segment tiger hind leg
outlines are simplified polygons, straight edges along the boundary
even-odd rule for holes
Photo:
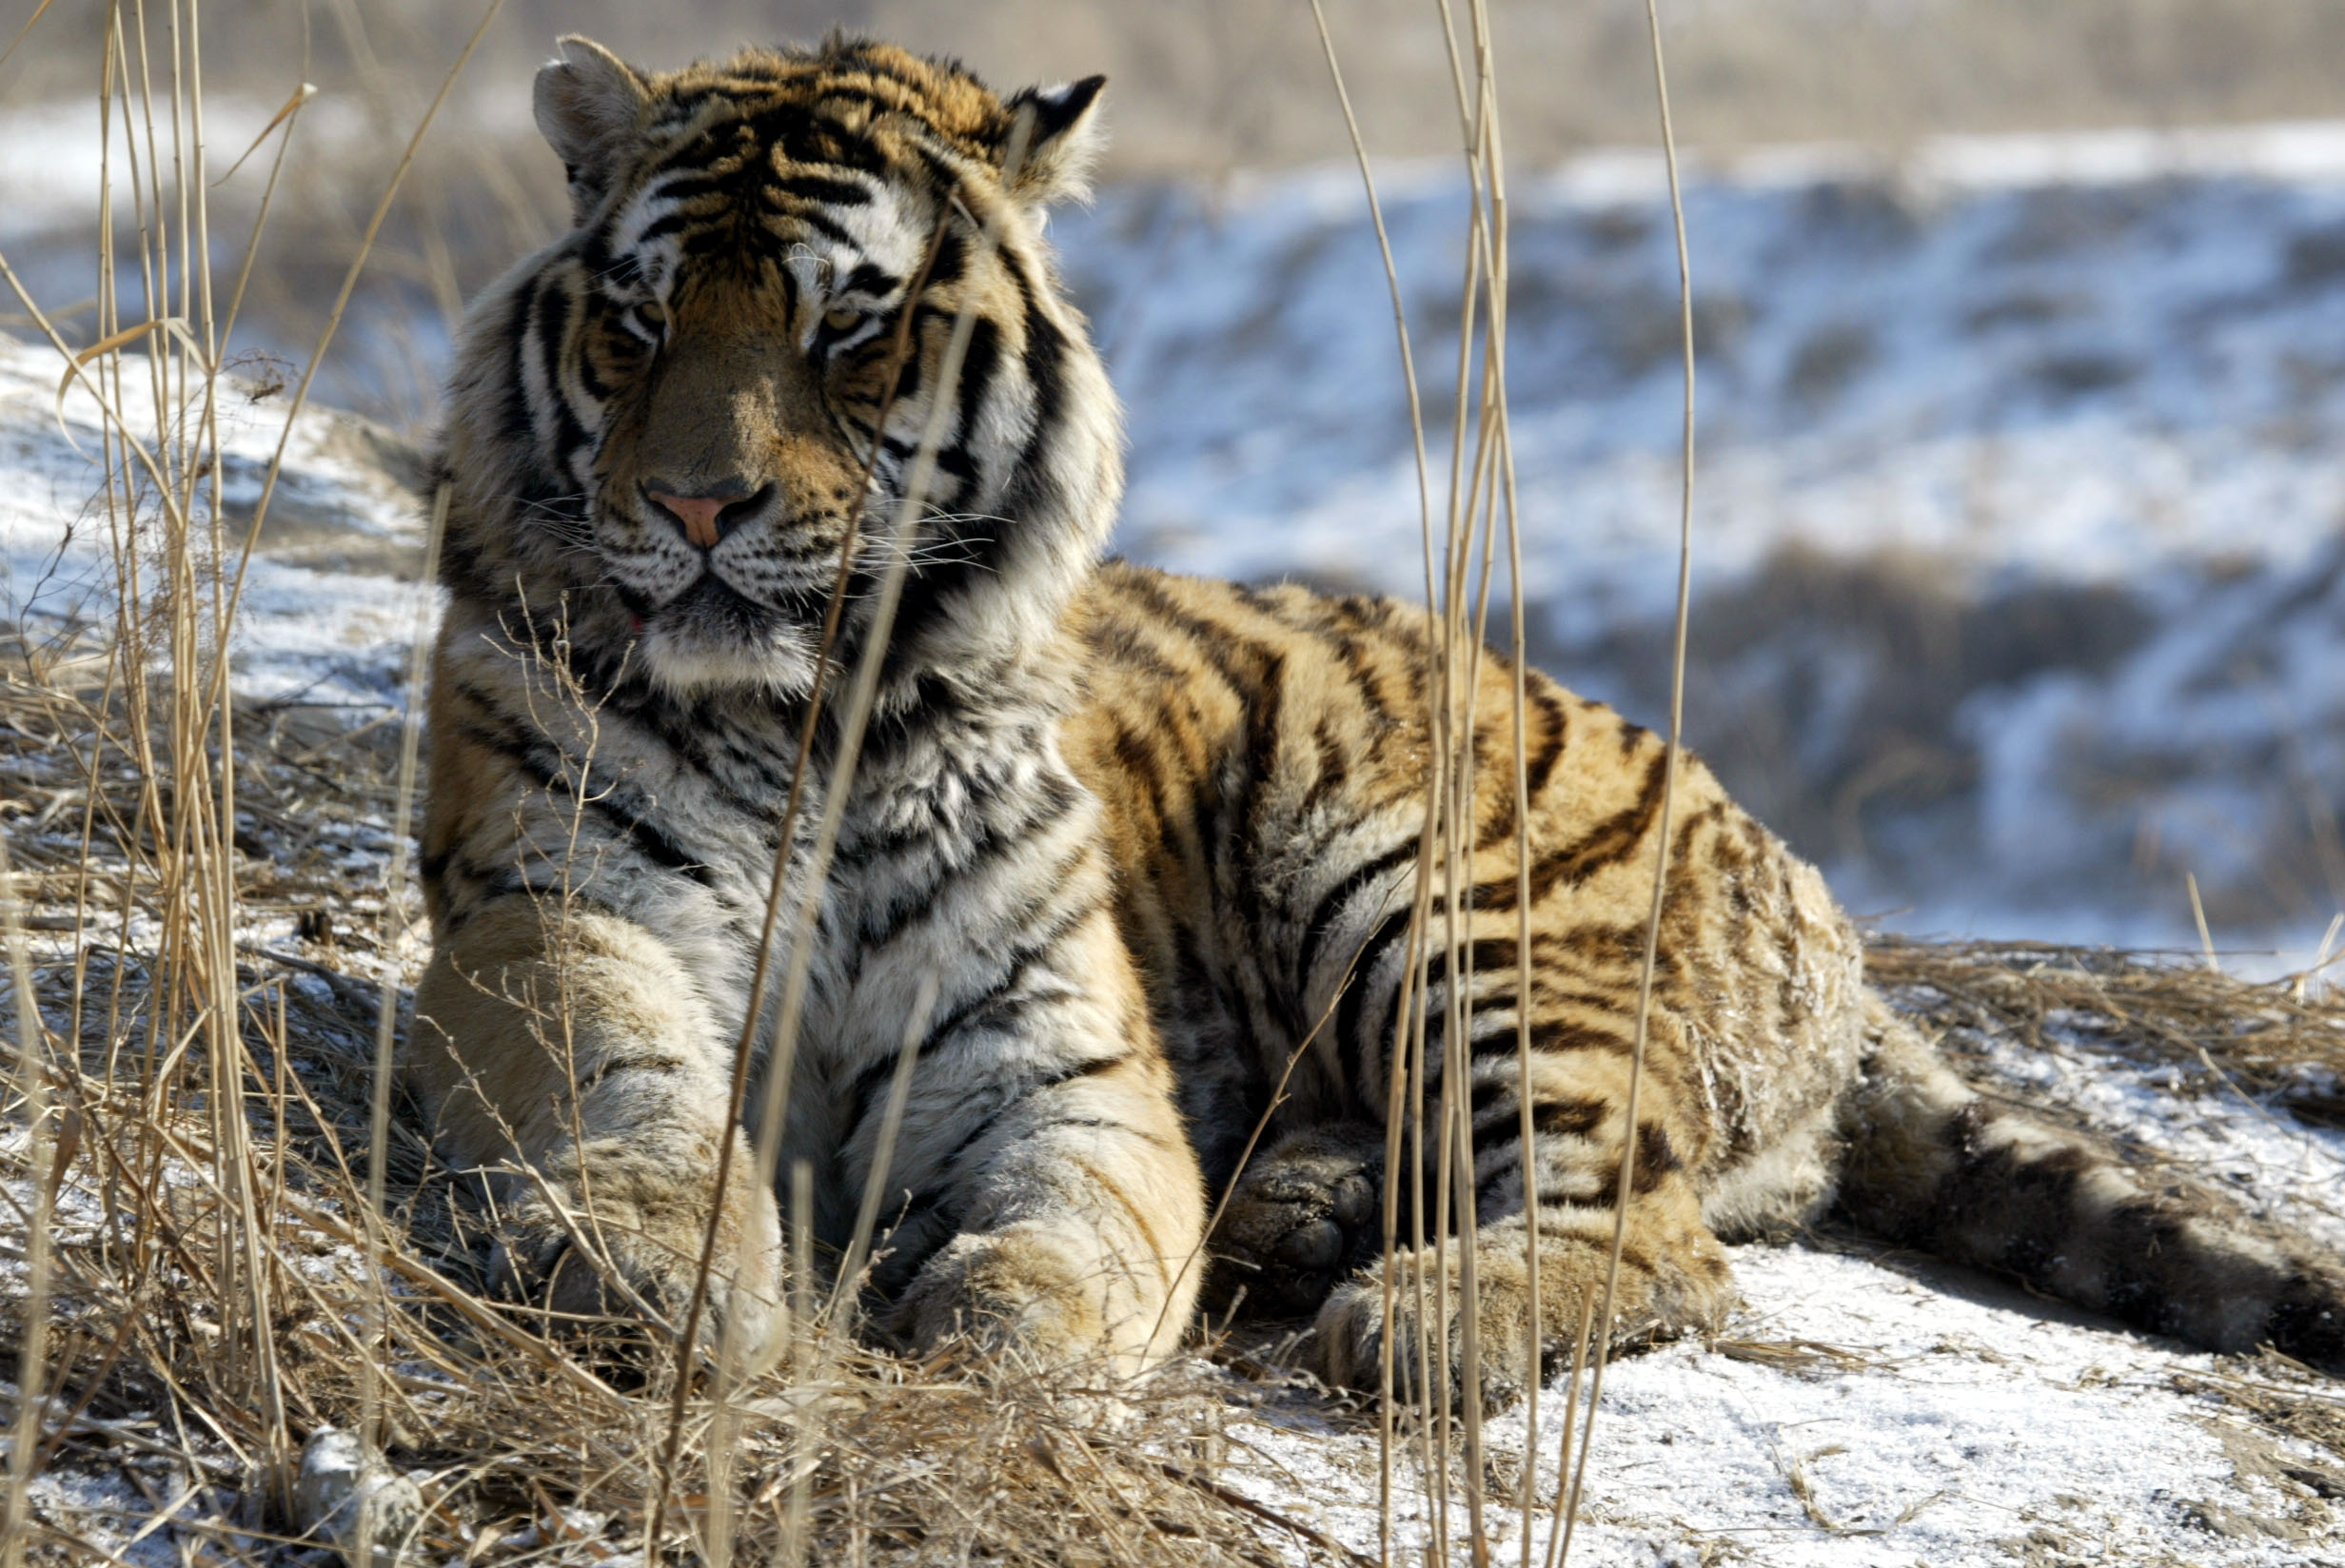
[[[1460,1397],[1468,1350],[1456,1247],[1411,1251],[1407,1188],[1395,1196],[1401,1247],[1389,1265],[1394,1297],[1388,1320],[1383,1239],[1385,1135],[1370,1124],[1347,1122],[1299,1129],[1253,1157],[1233,1183],[1212,1238],[1206,1297],[1216,1311],[1288,1318],[1315,1314],[1321,1368],[1330,1383],[1370,1393],[1381,1387],[1388,1324],[1392,1327],[1393,1387],[1411,1401],[1428,1376],[1454,1401]],[[1517,1399],[1535,1372],[1569,1360],[1584,1310],[1601,1303],[1612,1272],[1612,1180],[1619,1157],[1618,1137],[1599,1137],[1579,1149],[1539,1212],[1536,1302],[1531,1285],[1529,1225],[1519,1204],[1499,1196],[1477,1227],[1473,1359],[1485,1401],[1494,1406]],[[1725,1259],[1682,1170],[1650,1170],[1633,1184],[1620,1268],[1613,1289],[1616,1342],[1718,1327],[1735,1299]]]

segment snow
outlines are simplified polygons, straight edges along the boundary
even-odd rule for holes
[[[417,503],[384,472],[381,433],[349,415],[315,408],[305,411],[287,448],[286,471],[265,519],[266,546],[249,567],[231,640],[237,688],[249,698],[377,707],[399,692],[421,605],[410,569],[406,579],[345,566],[421,556],[423,532]],[[110,620],[115,595],[104,484],[105,425],[97,396],[78,378],[58,405],[66,363],[51,348],[0,341],[0,605],[35,638],[77,619]],[[255,388],[231,382],[216,407],[223,528],[230,559],[245,534],[286,421],[290,389],[258,397]],[[153,456],[156,397],[143,359],[132,357],[121,384],[127,426]],[[137,527],[151,593],[159,571],[160,526],[149,485],[143,489]],[[161,401],[174,426],[201,419],[201,400],[167,394]],[[199,484],[195,521],[198,540],[208,539],[209,485]],[[117,454],[115,461],[144,478],[144,465]]]
[[[1844,147],[1762,147],[1689,160],[1687,213],[1702,344],[1689,737],[1741,796],[1827,871],[1850,906],[1904,930],[2196,946],[2184,874],[2196,878],[2219,944],[2307,957],[2345,895],[2335,779],[2345,775],[2345,122],[1923,140],[1897,156]],[[1386,283],[1354,169],[1336,167],[1112,188],[1052,230],[1129,408],[1132,484],[1117,548],[1176,570],[1422,593],[1421,520]],[[1647,149],[1611,149],[1512,180],[1509,380],[1532,640],[1539,661],[1575,687],[1651,720],[1663,712],[1679,481],[1675,259],[1660,160]],[[1412,161],[1378,170],[1422,380],[1437,497],[1445,495],[1465,194],[1454,166]],[[12,110],[0,130],[0,243],[44,267],[52,305],[86,291],[76,193],[93,180],[95,123],[71,105]],[[254,607],[287,633],[282,685],[309,655],[345,649],[338,690],[376,692],[383,605],[313,571],[292,583],[359,600],[368,616],[302,626],[295,598]],[[337,397],[394,399],[367,344],[391,332],[373,300],[320,383]],[[209,110],[215,150],[249,135],[272,107],[221,99]],[[321,101],[301,132],[325,149],[376,131]],[[435,319],[397,337],[424,359],[446,350]]]
[[[2105,1563],[2303,1564],[2307,1528],[2293,1522],[2302,1501],[2271,1485],[2239,1484],[2207,1401],[2173,1389],[2168,1377],[2207,1360],[2160,1350],[2123,1334],[2037,1317],[2042,1306],[1982,1290],[1978,1282],[1935,1283],[1856,1258],[1795,1248],[1735,1248],[1734,1264],[1749,1304],[1729,1333],[1747,1340],[1810,1342],[1842,1354],[1793,1371],[1685,1343],[1615,1362],[1608,1371],[1571,1559],[1586,1568],[1705,1562],[1704,1548],[1733,1542],[1739,1562],[1842,1568],[2001,1563],[2023,1558],[2031,1541]],[[1376,1529],[1374,1439],[1269,1430],[1237,1435],[1293,1475],[1277,1488],[1304,1518],[1372,1555]],[[1544,1553],[1554,1490],[1559,1388],[1544,1412],[1534,1547]],[[2208,1506],[2266,1519],[2272,1533],[2226,1539],[2199,1523]],[[1488,1506],[1501,1562],[1519,1551],[1517,1515],[1493,1499]],[[1520,1453],[1525,1424],[1518,1411],[1490,1422],[1487,1442],[1509,1458]],[[1422,1500],[1407,1497],[1398,1519],[1423,1520]],[[1463,1537],[1463,1502],[1452,1501],[1452,1530]]]
[[[1966,1271],[1841,1235],[1729,1248],[1743,1303],[1715,1342],[1682,1341],[1609,1366],[1571,1561],[1608,1568],[1676,1568],[1728,1561],[1795,1568],[1901,1568],[2004,1563],[2345,1564],[2345,1517],[2308,1489],[2239,1462],[2259,1441],[2345,1485],[2334,1454],[2256,1434],[2186,1383],[2230,1364]],[[2111,1051],[2091,1029],[2061,1029],[2049,1051],[1971,1033],[1962,1040],[1997,1088],[2052,1115],[2151,1147],[2162,1162],[2231,1192],[2262,1217],[2345,1249],[2345,1131],[2307,1127],[2235,1091],[2202,1099],[2177,1092],[2178,1074]],[[1232,1480],[1358,1550],[1376,1551],[1378,1478],[1373,1426],[1299,1401],[1233,1435]],[[1517,1407],[1488,1423],[1495,1484],[1485,1503],[1499,1562],[1516,1561],[1525,1413]],[[1563,1379],[1543,1391],[1531,1540],[1542,1562],[1556,1493]],[[1416,1540],[1432,1528],[1410,1449],[1404,1445],[1395,1495],[1396,1539]],[[1451,1539],[1465,1539],[1464,1501],[1449,1500]]]
[[[2194,873],[2225,941],[2307,951],[2345,896],[2345,880],[2315,852],[2345,758],[2338,575],[2345,559],[2345,125],[1929,141],[1897,162],[1841,148],[1782,148],[1693,166],[1686,197],[1701,352],[1692,738],[1851,898],[1911,931],[2031,930],[2040,934],[2196,945],[2182,872]],[[1132,487],[1119,543],[1127,553],[1182,570],[1423,593],[1420,513],[1387,285],[1354,170],[1330,168],[1201,186],[1122,187],[1055,230],[1131,411]],[[1567,682],[1651,717],[1665,699],[1653,655],[1675,586],[1679,416],[1674,243],[1657,158],[1609,152],[1512,186],[1508,377],[1534,645]],[[1414,164],[1387,171],[1381,187],[1423,385],[1437,505],[1446,493],[1466,191],[1455,172]],[[1872,632],[1781,593],[1793,569],[1900,578],[1964,639],[1941,659],[1888,669]],[[1737,605],[1774,623],[1705,655],[1702,628],[1738,625]],[[1882,714],[1907,685],[1944,685],[1943,712]],[[1838,829],[1801,819],[1801,804],[1862,791]],[[1911,775],[1915,748],[1936,759],[1923,790],[1878,782]],[[2015,637],[2003,628],[2032,613],[2049,631]]]
[[[2029,1103],[2067,1107],[2111,1134],[2193,1171],[2202,1180],[2238,1193],[2251,1205],[2345,1254],[2345,1132],[2306,1127],[2228,1085],[2220,1099],[2204,1099],[2177,1091],[2183,1076],[2171,1068],[2144,1068],[2102,1048],[2071,1042],[2057,1050],[2033,1050],[2006,1038],[1972,1037],[1995,1077]]]
[[[30,1485],[31,1513],[52,1528],[94,1549],[92,1560],[114,1559],[141,1568],[174,1568],[181,1562],[180,1548],[169,1528],[150,1525],[158,1514],[193,1522],[200,1515],[189,1504],[197,1499],[186,1487],[184,1471],[156,1456],[150,1463],[137,1463],[119,1471],[49,1470],[34,1477]],[[131,1468],[153,1474],[147,1495],[128,1478]],[[0,1383],[12,1404],[14,1387]],[[13,1445],[10,1440],[0,1443],[0,1453]],[[177,1506],[162,1506],[165,1497]]]
[[[2300,1487],[2240,1473],[2237,1456],[2247,1427],[2175,1380],[2224,1364],[1975,1274],[1842,1237],[1729,1249],[1744,1303],[1717,1342],[1679,1342],[1609,1366],[1571,1561],[1591,1568],[1744,1562],[1784,1568],[1934,1568],[2000,1563],[2345,1564],[2345,1518]],[[2169,1074],[2081,1044],[2041,1053],[2006,1042],[1974,1040],[2002,1089],[2116,1136],[2141,1139],[2197,1178],[2228,1187],[2267,1217],[2345,1248],[2345,1132],[2309,1128],[2237,1095],[2198,1100],[2175,1094]],[[1373,1426],[1342,1425],[1305,1406],[1236,1434],[1232,1480],[1372,1556],[1377,1535],[1377,1464]],[[1543,1393],[1533,1546],[1544,1553],[1554,1496],[1563,1380]],[[1501,1477],[1518,1476],[1526,1426],[1520,1408],[1489,1422],[1487,1440]],[[1430,1529],[1411,1462],[1404,1454],[1395,1519],[1403,1531]],[[1516,1560],[1520,1515],[1494,1498],[1487,1505],[1500,1561]],[[2344,1480],[2334,1457],[2281,1439],[2274,1446]],[[1451,1500],[1452,1539],[1464,1539],[1464,1502]]]
[[[2222,1363],[1959,1269],[1842,1237],[1809,1244],[1730,1248],[1743,1306],[1715,1343],[1679,1342],[1609,1367],[1572,1561],[1592,1565],[1703,1564],[1720,1560],[1817,1568],[2041,1562],[2345,1563],[2345,1522],[2303,1488],[2238,1471],[2244,1426],[2176,1382]],[[2305,1127],[2237,1094],[2197,1100],[2175,1092],[2175,1074],[2097,1049],[2081,1033],[2048,1052],[1984,1037],[1968,1039],[2003,1092],[2158,1149],[2158,1157],[2237,1194],[2259,1214],[2345,1248],[2345,1133]],[[1359,1549],[1373,1553],[1378,1527],[1375,1438],[1303,1407],[1235,1436],[1244,1484]],[[1543,1393],[1533,1549],[1544,1554],[1556,1485],[1562,1380]],[[1487,1440],[1500,1478],[1518,1477],[1527,1427],[1520,1408],[1489,1422]],[[1404,1537],[1431,1528],[1405,1454],[1395,1516]],[[1501,1562],[1519,1551],[1520,1516],[1494,1496],[1487,1506]],[[2335,1475],[2335,1458],[2282,1440],[2274,1447]],[[1451,1500],[1452,1538],[1464,1539],[1463,1501]]]
[[[172,103],[168,84],[157,84],[151,125],[136,95],[104,108],[89,95],[0,107],[0,238],[78,227],[95,222],[102,173],[111,176],[109,190],[118,220],[132,221],[139,192],[152,189],[157,168],[168,190],[178,160],[194,161],[200,144],[194,105]],[[283,101],[267,102],[246,95],[211,92],[202,104],[201,148],[213,186],[231,186],[238,195],[256,193],[265,184],[276,148]],[[330,96],[313,97],[300,108],[293,127],[297,144],[306,154],[331,161],[379,149],[386,137],[407,135],[420,116],[424,101],[382,103]],[[485,97],[440,118],[439,133],[449,138],[508,136],[527,127],[526,99]]]

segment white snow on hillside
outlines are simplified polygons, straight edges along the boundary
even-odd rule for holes
[[[364,421],[332,410],[311,409],[296,431],[244,586],[231,651],[238,690],[248,697],[375,709],[402,696],[407,654],[418,623],[423,529],[416,503],[384,467],[397,449]],[[106,491],[109,455],[117,486],[128,473],[139,485],[138,555],[148,596],[164,581],[161,524],[147,464],[109,442],[96,392],[80,377],[67,384],[67,362],[48,345],[0,341],[0,599],[7,620],[35,646],[55,639],[73,624],[108,624],[118,604]],[[217,408],[221,538],[231,564],[243,542],[285,422],[289,388],[268,392],[224,378]],[[143,358],[126,358],[122,385],[103,390],[148,458],[154,458],[157,393]],[[160,400],[174,428],[191,428],[204,417],[200,391],[166,391]],[[195,485],[197,538],[208,541],[211,482]]]
[[[2183,876],[2195,875],[2221,944],[2308,954],[2345,895],[2337,780],[2345,777],[2345,124],[1936,140],[1891,160],[1834,147],[1762,149],[1689,167],[1688,215],[1703,352],[1690,737],[1746,802],[1827,870],[1853,906],[1905,929],[2197,944]],[[1179,570],[1421,592],[1420,522],[1386,286],[1354,170],[1335,167],[1199,185],[1122,186],[1054,227],[1130,411],[1132,487],[1118,547]],[[1536,657],[1568,681],[1649,721],[1664,713],[1678,472],[1674,255],[1658,158],[1628,150],[1514,177],[1509,369]],[[84,294],[94,124],[75,108],[11,110],[0,137],[0,238],[52,304]],[[1453,167],[1409,164],[1381,171],[1439,465],[1451,405],[1465,187]],[[389,397],[366,345],[397,339],[401,364],[446,347],[426,301],[393,328],[383,286],[345,323],[346,376],[328,365],[320,386],[342,398]],[[216,162],[265,121],[264,105],[221,101],[209,129]],[[330,149],[357,125],[317,104],[301,134]],[[251,312],[253,343],[300,353]]]
[[[167,187],[174,163],[194,159],[200,132],[190,105],[183,105],[176,138],[168,86],[158,83],[151,127],[135,92],[103,108],[90,96],[0,106],[0,240],[77,229],[95,221],[103,177],[119,222],[129,227],[136,222],[138,197],[149,190],[159,164]],[[200,140],[214,183],[244,182],[254,191],[266,183],[283,103],[213,91],[203,98]],[[300,108],[295,129],[306,155],[329,161],[379,154],[385,135],[377,103],[328,95],[313,97]],[[526,97],[485,96],[446,111],[440,123],[443,135],[499,138],[529,129]],[[395,108],[401,135],[410,128],[425,99]],[[219,232],[218,242],[242,238]]]
[[[1753,157],[1690,183],[1688,221],[1703,339],[1701,565],[1713,584],[1747,573],[1789,539],[1835,550],[1924,550],[1961,569],[2010,568],[2094,579],[2134,575],[2149,558],[2221,555],[2300,560],[2338,514],[2345,478],[2305,452],[2339,415],[2335,361],[2344,349],[2345,127],[2308,127],[2247,136],[1982,139],[1927,146],[1907,165],[1873,169],[1826,150]],[[1115,191],[1058,230],[1132,411],[1134,482],[1127,542],[1198,571],[1315,570],[1412,588],[1418,522],[1387,292],[1354,171],[1237,181],[1216,200],[1187,190]],[[1678,417],[1674,258],[1657,161],[1617,154],[1513,185],[1509,382],[1533,551],[1532,594],[1631,615],[1665,604],[1674,552]],[[1463,249],[1463,182],[1414,166],[1386,178],[1384,193],[1439,452],[1455,363],[1454,300]]]
[[[1744,796],[1830,869],[1855,903],[1908,926],[2193,941],[2181,873],[2195,872],[2218,928],[2242,940],[2308,944],[2345,899],[2332,803],[2345,766],[2345,126],[2311,125],[2246,131],[1975,139],[1927,144],[1900,165],[1808,147],[1694,168],[1687,208],[1702,358],[1691,735]],[[1423,592],[1420,520],[1389,305],[1355,171],[1337,168],[1195,188],[1116,189],[1056,231],[1131,411],[1133,483],[1121,548],[1178,569]],[[1559,675],[1649,719],[1662,713],[1677,514],[1679,396],[1674,252],[1658,159],[1621,153],[1513,182],[1509,382],[1538,652]],[[1450,171],[1388,170],[1383,189],[1423,382],[1440,497],[1454,381],[1465,185]]]

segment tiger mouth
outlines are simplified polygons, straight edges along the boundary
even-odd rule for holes
[[[784,617],[778,611],[757,602],[723,581],[714,571],[709,571],[677,597],[642,617],[650,625],[678,637],[706,644],[759,644],[769,641],[783,629]]]

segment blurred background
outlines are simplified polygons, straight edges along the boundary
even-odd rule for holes
[[[1828,869],[1851,907],[1902,930],[2197,947],[2191,876],[2219,946],[2311,956],[2345,901],[2345,2],[2302,0],[1665,0],[1701,329],[1701,445],[1688,736],[1749,805]],[[840,25],[956,55],[1002,87],[1107,71],[1114,143],[1098,201],[1053,228],[1131,413],[1133,481],[1118,549],[1181,570],[1421,593],[1416,492],[1385,283],[1307,0],[511,0],[426,141],[321,379],[319,397],[422,436],[463,298],[561,221],[560,171],[528,125],[528,75],[560,32],[587,31],[648,66]],[[1548,669],[1651,722],[1665,715],[1677,489],[1676,276],[1640,0],[1492,0],[1515,215],[1509,364],[1533,641]],[[224,171],[303,80],[322,89],[301,119],[232,349],[262,385],[298,370],[404,143],[481,13],[453,0],[223,0],[202,13],[208,160]],[[1328,12],[1386,193],[1430,420],[1450,409],[1465,197],[1448,67],[1433,0],[1328,0]],[[43,12],[0,69],[0,249],[70,337],[93,321],[102,40],[117,25],[137,59],[136,12],[79,0]],[[232,280],[275,143],[211,192],[215,263]],[[116,97],[115,224],[145,222],[130,169],[175,154],[125,133]],[[15,37],[38,0],[7,0],[0,40]],[[144,40],[158,96],[173,41]],[[0,332],[32,330],[0,299]]]

